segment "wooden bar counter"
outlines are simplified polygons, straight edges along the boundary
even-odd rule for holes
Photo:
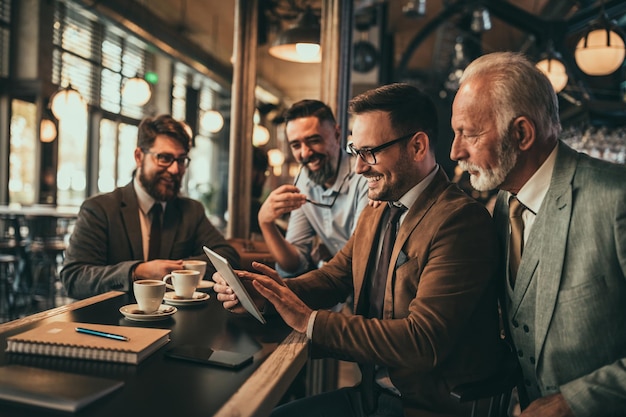
[[[177,306],[178,311],[166,320],[147,322],[129,321],[119,311],[120,307],[136,302],[129,295],[119,292],[110,292],[0,325],[0,365],[15,364],[109,378],[124,381],[124,387],[79,411],[76,416],[112,417],[133,416],[167,417],[180,416],[267,416],[281,398],[307,359],[307,341],[304,335],[292,331],[277,317],[270,317],[266,325],[261,324],[249,315],[242,316],[229,313],[223,309],[213,293],[208,301],[186,307]],[[11,354],[5,352],[7,337],[52,321],[64,321],[162,328],[171,329],[170,342],[138,365]],[[167,349],[186,344],[204,345],[215,349],[235,350],[253,355],[253,363],[236,371],[168,358],[163,355]],[[8,402],[0,402],[0,417],[29,416],[51,416],[59,414],[42,408],[28,407]]]

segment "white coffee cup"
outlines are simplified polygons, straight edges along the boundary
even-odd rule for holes
[[[195,270],[188,270],[175,270],[163,277],[163,281],[167,287],[174,290],[176,296],[187,299],[192,298],[194,292],[199,284],[200,278],[200,273]],[[167,280],[172,280],[170,285]]]
[[[159,308],[162,302],[165,292],[166,285],[163,281],[155,280],[138,280],[133,282],[133,289],[136,301],[140,310],[147,314],[155,313]]]
[[[208,262],[201,260],[184,260],[183,263],[183,268],[187,270],[194,270],[199,272],[201,281],[204,277],[206,271],[207,263]]]

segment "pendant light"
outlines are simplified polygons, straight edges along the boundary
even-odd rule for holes
[[[542,54],[541,59],[537,62],[536,67],[545,74],[552,84],[554,90],[557,94],[562,91],[568,82],[568,75],[562,58],[560,54],[554,50],[553,41],[549,40],[546,52]]]
[[[86,112],[87,106],[82,96],[79,91],[73,88],[71,84],[70,84],[54,93],[50,101],[50,108],[54,116],[59,120],[65,117],[75,115],[82,112]]]
[[[283,60],[302,63],[317,63],[321,62],[320,30],[320,25],[317,17],[309,6],[308,6],[292,27],[279,33],[269,49],[270,55]]]
[[[614,72],[623,65],[624,60],[626,53],[624,39],[620,29],[614,21],[609,20],[608,16],[604,10],[604,4],[602,4],[602,11],[598,19],[591,23],[583,36],[578,43],[575,50],[575,60],[580,69],[587,74],[593,76],[599,76],[608,75]]]
[[[145,105],[150,99],[152,94],[150,85],[144,78],[137,76],[127,79],[121,91],[123,101],[128,104],[139,106]]]

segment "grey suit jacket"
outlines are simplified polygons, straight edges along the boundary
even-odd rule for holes
[[[535,373],[542,397],[559,391],[564,395],[576,417],[626,416],[626,167],[610,164],[577,152],[560,142],[550,187],[538,213],[526,244],[512,297],[509,301],[508,324],[513,325],[525,312],[534,310],[535,323],[529,323],[534,329]],[[495,219],[504,247],[506,251],[509,231],[507,192],[500,192],[494,212]],[[526,297],[526,290],[533,280],[537,282],[536,297]],[[522,357],[519,361],[528,361],[529,357]]]
[[[496,300],[496,274],[499,262],[494,226],[486,209],[451,183],[441,169],[409,210],[399,229],[392,253],[386,286],[382,320],[365,318],[362,313],[368,309],[363,290],[368,276],[368,261],[378,245],[373,243],[384,211],[384,205],[375,209],[368,206],[363,210],[354,233],[343,249],[321,268],[285,282],[307,304],[315,308],[329,308],[353,293],[356,315],[350,316],[325,310],[318,311],[313,328],[312,347],[317,353],[359,363],[386,366],[393,384],[401,391],[406,416],[469,416],[469,404],[458,405],[450,396],[450,388],[462,383],[481,379],[489,375],[498,362],[499,333]]]
[[[109,193],[91,197],[83,202],[70,240],[61,274],[61,278],[69,295],[74,298],[84,298],[111,290],[129,291],[132,267],[143,261],[143,249],[137,197],[132,183]],[[229,245],[219,231],[212,226],[205,214],[203,206],[198,202],[189,198],[179,197],[167,204],[164,214],[160,259],[186,259],[193,258],[207,260],[201,246],[206,245],[228,259],[234,267],[238,267],[240,259],[235,249]],[[205,277],[211,277],[214,271],[209,261]]]

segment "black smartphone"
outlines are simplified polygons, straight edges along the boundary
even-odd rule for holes
[[[243,367],[252,362],[253,358],[252,355],[237,352],[222,350],[214,350],[208,347],[192,345],[183,345],[166,351],[166,356],[173,358],[187,360],[203,364],[212,365],[233,369],[238,369]]]

